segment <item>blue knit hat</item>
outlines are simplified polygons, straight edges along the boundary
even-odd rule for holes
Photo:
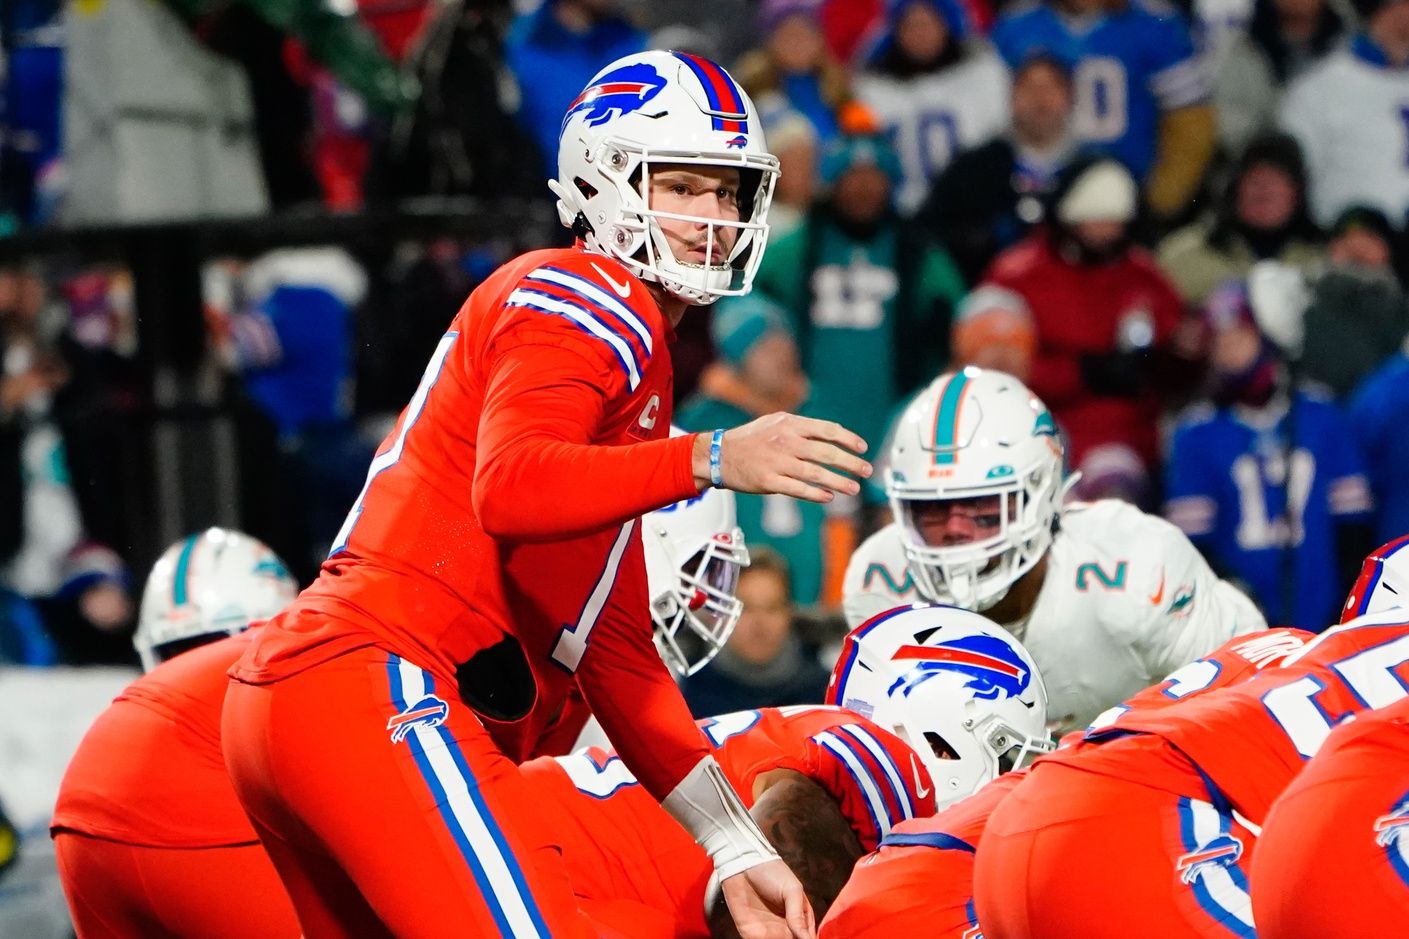
[[[824,153],[818,169],[819,178],[824,186],[831,187],[847,170],[860,165],[873,165],[887,175],[893,184],[900,184],[903,173],[899,159],[887,138],[879,134],[866,134],[839,137]]]
[[[728,364],[736,366],[740,364],[754,345],[770,332],[779,331],[790,334],[785,311],[776,303],[756,293],[747,296],[725,299],[716,304],[711,318],[711,338],[721,358]]]

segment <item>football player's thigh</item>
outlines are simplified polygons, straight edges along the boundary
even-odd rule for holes
[[[66,831],[58,831],[54,838],[58,871],[76,934],[81,939],[92,937],[112,937],[120,939],[167,935],[144,907],[139,870],[131,846]]]
[[[380,922],[400,936],[484,935],[503,936],[570,935],[586,931],[562,871],[559,852],[523,795],[517,767],[498,751],[473,713],[458,700],[453,685],[440,688],[429,673],[383,651],[361,650],[258,690],[269,697],[245,703],[246,687],[233,686],[227,698],[227,730],[232,704],[261,712],[268,751],[251,787],[247,765],[235,773],[246,806],[267,835],[282,842],[270,848],[311,938],[315,921],[330,924],[328,935],[359,935],[358,911],[319,898],[342,896],[351,883]]]
[[[1221,818],[1205,803],[1197,803],[1135,783],[1083,772],[1061,765],[1042,766],[995,810],[984,834],[976,860],[975,896],[978,918],[988,939],[1054,939],[1074,935],[1097,939],[1139,936],[1175,939],[1229,935],[1229,924],[1245,912],[1235,905],[1248,899],[1235,888],[1242,875],[1228,866],[1206,872],[1218,881],[1218,895],[1209,902],[1202,882],[1184,884],[1177,869],[1179,858],[1188,853],[1183,836],[1208,826],[1210,843],[1216,846]],[[1225,880],[1232,884],[1227,894],[1221,892]],[[1189,818],[1191,811],[1199,813],[1197,824]]]
[[[1271,939],[1305,939],[1329,935],[1351,939],[1383,936],[1386,923],[1409,921],[1409,785],[1409,762],[1401,754],[1399,766],[1385,760],[1386,753],[1340,753],[1334,761],[1313,761],[1274,806],[1267,819],[1252,872],[1253,899],[1259,937]]]
[[[191,849],[134,848],[148,905],[157,919],[175,935],[205,939],[291,939],[301,932],[290,900],[263,846],[255,845]]]

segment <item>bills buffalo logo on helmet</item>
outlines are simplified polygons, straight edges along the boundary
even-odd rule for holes
[[[609,72],[584,90],[570,105],[564,118],[563,127],[579,111],[586,111],[585,119],[588,126],[596,127],[608,121],[639,110],[666,87],[666,81],[652,65],[644,63],[634,63]]]
[[[957,672],[967,677],[964,686],[972,691],[977,698],[991,701],[1003,696],[1018,697],[1027,689],[1031,680],[1031,671],[1007,643],[997,637],[973,634],[930,645],[902,645],[891,658],[897,663],[914,662],[914,667],[910,669],[889,689],[890,694],[900,689],[906,696],[918,685],[938,674]]]

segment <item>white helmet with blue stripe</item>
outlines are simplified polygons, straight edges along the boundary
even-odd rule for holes
[[[922,594],[928,599],[982,612],[1000,601],[1019,578],[1037,564],[1051,544],[1060,509],[1063,479],[1063,450],[1053,418],[1044,404],[1019,380],[1003,372],[969,366],[937,377],[906,409],[893,432],[884,485],[896,518],[909,568]]]
[[[1365,558],[1359,575],[1346,600],[1340,620],[1342,624],[1362,616],[1381,612],[1409,604],[1409,535],[1404,535],[1381,546]]]
[[[560,135],[557,179],[548,182],[557,197],[560,220],[580,237],[588,249],[614,257],[643,279],[655,282],[689,304],[709,304],[721,297],[748,293],[764,251],[768,233],[767,216],[778,171],[778,159],[767,152],[758,113],[746,93],[721,66],[696,54],[649,50],[619,59],[600,71],[568,108]],[[664,163],[731,167],[739,170],[739,220],[729,221],[654,211],[648,204],[650,174]],[[704,258],[712,259],[722,231],[732,228],[735,238],[722,263],[693,263],[677,259],[659,224],[661,217],[697,222],[706,236]]]
[[[936,800],[940,807],[968,796],[1003,772],[1022,766],[1033,757],[1053,749],[1046,728],[1047,697],[1042,679],[1026,650],[1007,631],[977,613],[941,605],[913,605],[878,614],[846,636],[825,700],[860,714],[909,743],[926,766],[936,785]]]
[[[649,513],[642,520],[642,534],[655,642],[664,661],[682,678],[701,670],[723,647],[740,619],[742,604],[735,595],[740,573],[751,562],[742,532],[737,525],[734,493],[721,489],[706,489],[702,494]]]
[[[264,543],[240,532],[213,527],[172,544],[155,563],[144,587],[138,626],[132,639],[145,671],[190,648],[243,631],[251,622],[272,617],[295,598],[299,588],[282,560]]]

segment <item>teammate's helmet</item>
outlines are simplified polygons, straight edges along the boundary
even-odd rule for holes
[[[734,494],[726,490],[707,489],[699,496],[655,511],[643,517],[642,532],[655,640],[663,659],[680,677],[691,675],[708,663],[726,643],[742,612],[742,605],[735,595],[740,570],[750,562],[742,531],[737,527]]]
[[[878,614],[847,635],[827,690],[826,702],[861,714],[907,742],[924,762],[936,784],[936,801],[942,806],[971,794],[1000,774],[1023,765],[1033,756],[1053,749],[1045,728],[1047,699],[1042,679],[1026,650],[1005,630],[978,614],[944,605],[913,605]]]
[[[1013,583],[1040,560],[1050,545],[1060,508],[1064,453],[1050,411],[1021,382],[1006,373],[970,367],[938,377],[905,410],[893,434],[885,485],[897,523],[910,570],[925,598],[980,612],[1004,598]],[[956,527],[945,520],[959,515],[964,523]]]
[[[1409,602],[1409,535],[1405,535],[1383,545],[1367,556],[1362,565],[1361,571],[1346,600],[1340,620],[1343,624],[1361,616],[1404,606]]]
[[[652,281],[691,304],[709,304],[720,297],[747,293],[764,251],[768,233],[767,218],[779,161],[767,152],[760,120],[751,100],[722,67],[700,56],[682,52],[648,51],[618,59],[596,75],[568,108],[560,135],[557,179],[548,182],[557,197],[560,220],[579,234],[587,248],[616,258],[643,279]],[[740,174],[738,222],[652,211],[647,204],[651,171],[663,164],[692,164],[734,167]],[[657,220],[665,218],[695,221],[705,226],[709,259],[723,229],[734,229],[737,237],[724,263],[693,264],[677,260]]]
[[[173,544],[159,558],[147,579],[133,642],[145,670],[198,645],[244,631],[252,621],[271,617],[294,599],[299,589],[282,560],[262,542],[242,533],[213,527]]]

